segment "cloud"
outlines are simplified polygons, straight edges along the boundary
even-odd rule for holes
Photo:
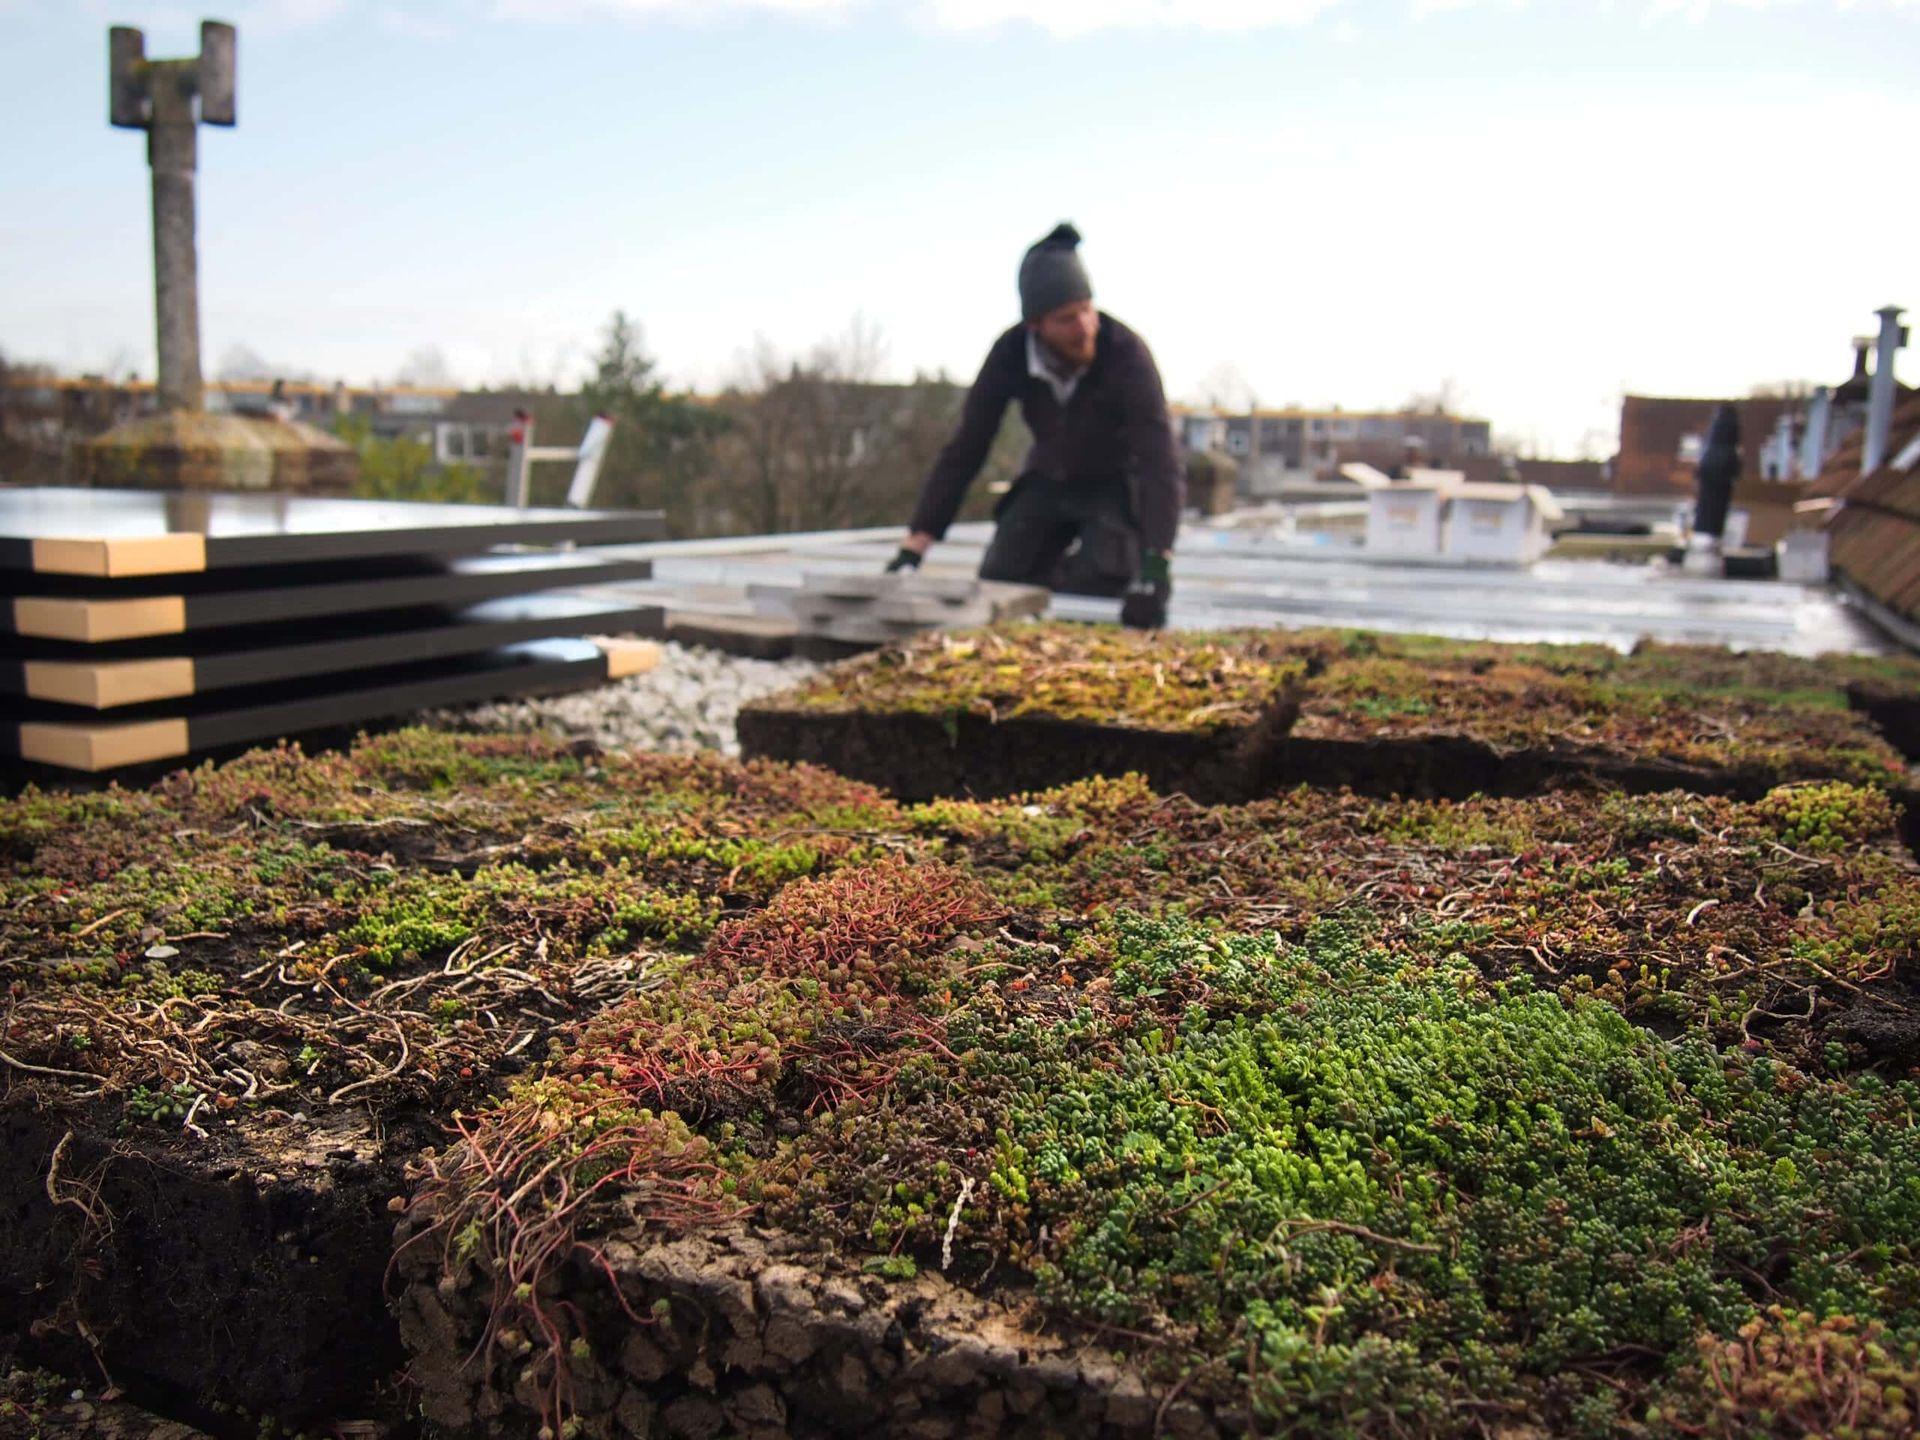
[[[1024,25],[1064,39],[1113,30],[1145,30],[1233,33],[1306,26],[1333,12],[1367,9],[1355,0],[493,0],[493,15],[504,18],[557,20],[612,16],[687,22],[753,14],[834,21],[889,14],[927,23],[940,31],[970,33]],[[1680,17],[1698,22],[1718,11],[1801,8],[1830,9],[1848,13],[1877,10],[1920,15],[1920,0],[1590,0],[1601,11],[1620,10],[1649,22]],[[1533,0],[1400,0],[1409,19],[1420,20],[1452,12],[1485,9],[1516,11],[1530,9]]]
[[[1014,23],[1030,24],[1058,37],[1073,37],[1105,29],[1143,29],[1230,32],[1304,25],[1343,4],[1345,0],[926,0],[923,11],[940,28],[963,31],[991,29]]]
[[[1305,24],[1348,0],[494,0],[493,13],[501,18],[554,20],[596,15],[677,21],[709,19],[724,15],[755,14],[830,20],[890,14],[930,23],[937,30],[971,33],[1024,24],[1063,38],[1116,29],[1235,32]]]
[[[389,5],[378,12],[377,20],[382,29],[390,34],[404,38],[437,41],[450,39],[457,33],[454,25],[449,21],[434,15],[419,13],[400,5]]]
[[[180,48],[198,29],[209,8],[216,10],[219,18],[237,24],[244,33],[255,31],[278,33],[309,30],[346,18],[355,10],[354,0],[226,0],[222,5],[210,6],[197,0],[62,0],[57,7],[46,0],[0,0],[0,17],[55,9],[75,13],[101,24],[125,24],[148,30],[150,50],[157,41],[162,57],[191,53]],[[393,8],[404,10],[415,8],[404,0]]]
[[[1333,16],[1332,38],[1351,43],[1362,20],[1373,34],[1396,12],[1412,22],[1467,11],[1553,11],[1524,0],[485,0],[227,0],[227,15],[244,26],[282,32],[366,19],[393,35],[441,38],[477,22],[582,23],[612,19],[685,25],[759,17],[823,23],[894,17],[947,33],[977,34],[1024,26],[1058,38],[1076,38],[1107,31],[1242,33],[1306,26]],[[1920,0],[1587,0],[1590,8],[1646,23],[1699,23],[1728,12],[1795,9],[1835,11],[1849,15],[1877,12],[1920,18]],[[90,14],[136,24],[171,23],[190,30],[199,11],[191,0],[58,0]],[[0,0],[0,17],[50,10],[55,0]]]
[[[657,19],[680,22],[710,20],[731,15],[759,13],[806,19],[840,20],[856,9],[870,8],[856,0],[496,0],[491,11],[496,18],[563,21],[595,16],[627,17],[640,20]]]
[[[1846,14],[1875,10],[1920,15],[1920,0],[1637,0],[1591,0],[1591,7],[1605,13],[1624,12],[1650,24],[1674,18],[1700,23],[1717,11],[1789,10],[1806,8],[1835,10]],[[1412,19],[1419,20],[1438,14],[1478,9],[1521,10],[1529,8],[1532,0],[1406,0],[1407,13]]]

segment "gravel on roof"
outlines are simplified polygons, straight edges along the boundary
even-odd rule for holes
[[[458,731],[485,733],[552,731],[571,737],[591,739],[603,747],[681,753],[711,748],[733,757],[740,753],[734,722],[743,703],[797,685],[819,672],[820,665],[801,660],[772,661],[732,656],[716,650],[666,643],[658,667],[610,685],[571,694],[431,711],[422,717],[422,723]]]

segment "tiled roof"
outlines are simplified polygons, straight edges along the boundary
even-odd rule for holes
[[[1815,483],[1819,493],[1839,496],[1843,503],[1830,521],[1832,565],[1880,602],[1909,619],[1920,620],[1920,452],[1920,398],[1912,398],[1896,409],[1890,429],[1886,463],[1867,475],[1858,474],[1862,443],[1857,437],[1836,453]]]

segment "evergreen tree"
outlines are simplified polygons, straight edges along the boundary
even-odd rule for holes
[[[689,503],[708,462],[708,441],[726,427],[724,418],[716,411],[665,391],[654,359],[645,352],[640,327],[622,310],[616,310],[608,322],[590,379],[583,385],[579,399],[581,429],[594,414],[605,414],[615,422],[615,430],[594,497],[595,507],[663,509],[671,534],[693,533],[699,522]]]

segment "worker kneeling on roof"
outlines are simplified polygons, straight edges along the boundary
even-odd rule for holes
[[[1164,626],[1171,589],[1170,561],[1183,501],[1184,481],[1159,373],[1146,344],[1135,332],[1095,307],[1076,229],[1064,223],[1026,251],[1017,278],[1023,320],[996,339],[965,401],[957,431],[933,464],[910,524],[910,533],[888,571],[917,568],[930,546],[943,536],[989,454],[1007,404],[1016,399],[1033,438],[1021,474],[995,507],[996,530],[979,570],[982,579],[1038,584],[1073,593],[1123,596],[1122,621],[1138,629]]]

